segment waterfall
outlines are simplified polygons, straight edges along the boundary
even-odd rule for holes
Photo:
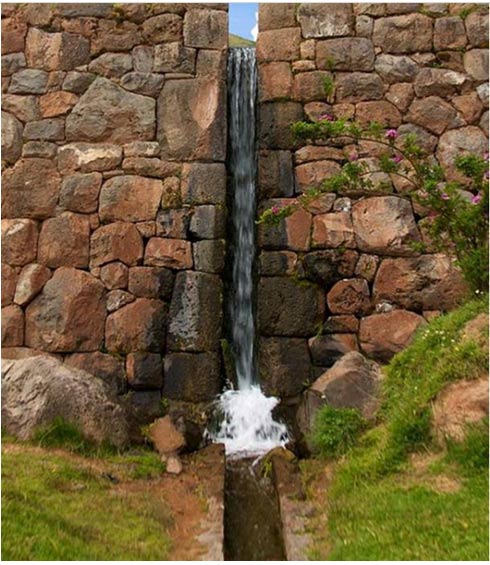
[[[257,70],[254,48],[231,48],[228,57],[228,107],[229,149],[228,168],[231,179],[233,232],[231,237],[233,253],[231,292],[229,303],[229,313],[231,325],[232,348],[236,370],[238,390],[226,390],[219,399],[219,411],[222,419],[217,431],[207,433],[213,440],[224,443],[228,454],[241,454],[260,453],[286,443],[288,437],[285,425],[274,421],[272,411],[279,401],[275,398],[263,396],[258,382],[255,359],[255,328],[253,299],[254,293],[253,267],[255,252],[255,224],[256,202],[255,190],[256,172],[256,147],[255,125]]]

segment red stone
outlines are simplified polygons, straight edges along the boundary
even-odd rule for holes
[[[51,271],[42,265],[33,263],[28,265],[23,268],[19,275],[14,298],[14,302],[20,306],[24,306],[32,300],[42,289],[51,276]]]
[[[38,234],[38,226],[36,222],[28,219],[1,219],[2,246],[2,259],[10,265],[17,266],[22,266],[35,260],[37,252]]]
[[[314,217],[313,224],[313,230],[312,243],[314,247],[331,248],[344,247],[351,248],[355,248],[354,229],[352,223],[350,212],[337,212],[335,213],[322,214]]]
[[[115,261],[120,261],[128,265],[135,265],[143,257],[143,240],[137,228],[132,223],[116,222],[99,228],[92,234],[90,244],[90,263],[92,267],[97,267]]]
[[[178,239],[166,239],[154,237],[150,239],[146,247],[144,261],[145,265],[165,267],[176,269],[189,269],[193,267],[192,250],[191,243],[187,241]]]
[[[12,303],[16,287],[17,281],[17,273],[15,269],[6,263],[1,263],[1,306],[7,306]]]
[[[327,304],[332,314],[355,314],[360,315],[368,312],[370,308],[370,297],[369,288],[366,280],[358,278],[359,279],[345,279],[336,283],[327,295]]]
[[[1,332],[2,333],[1,337],[2,347],[13,347],[22,346],[24,342],[24,315],[22,310],[19,306],[12,304],[2,309]]]

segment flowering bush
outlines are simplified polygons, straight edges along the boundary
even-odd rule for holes
[[[432,156],[425,153],[412,134],[401,136],[395,128],[386,129],[374,121],[364,127],[355,122],[336,118],[326,113],[316,123],[296,122],[292,127],[295,138],[310,143],[329,140],[357,142],[362,141],[374,142],[385,149],[379,157],[379,169],[373,170],[368,161],[358,159],[356,154],[349,155],[339,173],[327,178],[318,186],[309,188],[295,200],[282,207],[276,206],[264,211],[258,223],[276,224],[293,213],[300,207],[306,207],[322,193],[329,192],[350,196],[385,194],[392,191],[392,183],[382,179],[375,182],[376,173],[384,173],[403,181],[404,187],[401,197],[408,198],[417,203],[427,216],[425,230],[434,250],[454,254],[466,280],[474,290],[487,291],[488,284],[488,156],[466,155],[456,158],[454,164],[462,180],[447,181],[442,168]],[[426,244],[414,242],[414,249],[421,252],[425,250]]]

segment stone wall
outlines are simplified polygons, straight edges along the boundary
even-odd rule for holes
[[[287,203],[306,188],[317,185],[328,175],[336,172],[347,158],[366,160],[375,171],[379,147],[369,142],[354,146],[347,143],[300,146],[294,142],[289,128],[292,122],[304,119],[315,121],[322,114],[355,119],[364,123],[376,119],[388,128],[397,128],[400,137],[412,132],[446,169],[449,179],[454,175],[452,160],[463,149],[483,155],[488,145],[488,8],[465,4],[261,4],[259,14],[258,58],[260,110],[259,131],[259,196],[261,209]],[[372,180],[387,182],[393,187],[390,194],[354,199],[327,194],[274,227],[260,227],[258,314],[260,338],[259,364],[265,392],[291,397],[347,350],[358,350],[380,361],[386,361],[406,344],[416,328],[428,319],[454,306],[465,290],[458,272],[449,258],[436,253],[416,254],[409,242],[424,239],[424,211],[401,196],[407,187],[396,178],[383,175]],[[334,84],[334,91],[328,98],[324,84]]]
[[[192,401],[210,400],[221,388],[220,342],[222,321],[222,277],[224,258],[226,175],[226,52],[228,41],[228,17],[226,4],[2,4],[2,352],[5,357],[19,357],[40,349],[65,359],[66,363],[102,376],[122,393],[132,391],[131,400],[149,419],[158,410],[162,391],[166,397]]]

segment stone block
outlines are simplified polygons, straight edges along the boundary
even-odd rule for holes
[[[19,120],[23,122],[35,121],[41,117],[39,106],[38,96],[28,95],[2,94],[2,109],[14,115]]]
[[[105,289],[101,282],[88,273],[72,268],[61,267],[55,271],[52,277],[45,285],[42,291],[28,306],[25,313],[26,319],[26,345],[33,348],[53,352],[97,351],[103,343],[106,312],[104,295]]]
[[[354,228],[353,228],[351,216],[349,212],[337,212],[335,213],[321,214],[314,217],[313,222],[313,227],[312,244],[315,247],[332,248],[344,247],[342,248],[355,248]]]
[[[1,340],[2,348],[7,347],[16,347],[24,345],[24,314],[21,308],[17,305],[13,304],[2,308],[1,323]]]
[[[17,270],[11,266],[6,263],[2,262],[1,265],[1,305],[2,307],[10,305],[12,302],[16,291],[17,279]]]
[[[310,247],[310,236],[312,221],[312,215],[300,207],[298,210],[286,218],[281,220],[277,225],[260,224],[258,233],[259,245],[267,249],[289,249],[295,251],[307,251]],[[272,199],[262,203],[263,209],[276,206],[280,208],[290,204],[292,200],[286,199]]]
[[[329,316],[324,324],[323,330],[325,334],[357,333],[359,329],[359,321],[354,315],[349,314],[345,315],[341,315]]]
[[[353,276],[358,258],[358,253],[353,250],[346,250],[338,249],[332,250],[317,251],[306,254],[303,259],[303,267],[307,278],[313,280],[326,287],[334,283],[343,278]]]
[[[464,69],[475,81],[488,81],[489,75],[489,58],[488,49],[472,49],[472,50],[465,52],[463,56]]]
[[[467,43],[467,39],[465,29],[465,25],[463,19],[457,16],[447,17],[437,18],[434,23],[434,49],[438,51],[446,49],[461,49],[465,47]]]
[[[294,192],[294,181],[292,156],[290,151],[265,151],[263,150],[259,152],[258,163],[258,188],[260,198],[289,197],[293,196]]]
[[[136,352],[134,353],[129,353],[126,360],[126,368],[128,383],[131,388],[137,390],[142,390],[161,389],[163,384],[163,369],[161,356],[157,353]]]
[[[87,213],[92,213],[97,211],[98,205],[98,198],[100,189],[102,182],[102,175],[97,172],[64,176],[61,188],[59,202],[61,207],[74,212]]]
[[[58,150],[58,167],[65,173],[78,171],[87,172],[104,171],[116,169],[121,162],[122,158],[122,149],[116,145],[105,143],[83,143],[72,143],[61,146]]]
[[[130,54],[120,53],[103,53],[102,55],[92,60],[88,66],[88,71],[108,78],[121,78],[126,73],[132,70],[133,66],[132,58]]]
[[[128,286],[128,276],[129,270],[127,266],[117,260],[101,267],[100,272],[100,279],[108,290],[123,289]]]
[[[204,352],[202,353],[170,353],[165,356],[164,363],[164,380],[163,395],[167,398],[192,402],[212,401],[219,393],[222,385],[221,379],[219,354]]]
[[[176,14],[160,14],[145,20],[142,27],[144,37],[146,41],[152,44],[181,41],[182,37],[183,23],[182,18]]]
[[[454,108],[448,103],[437,96],[430,96],[426,98],[414,100],[410,106],[406,119],[414,124],[421,126],[438,135],[442,134],[448,127],[453,124],[457,114]]]
[[[228,44],[228,14],[222,11],[205,9],[194,9],[186,12],[184,20],[184,42],[185,46],[208,49],[226,49]]]
[[[268,30],[293,27],[296,26],[295,7],[292,3],[265,3],[263,4],[259,4],[259,23],[261,32]]]
[[[297,19],[301,26],[302,34],[304,38],[324,38],[346,36],[353,34],[354,30],[354,19],[352,9],[353,4],[345,3],[332,4],[310,3],[304,3],[299,6],[297,13]]]
[[[2,160],[9,164],[13,164],[18,160],[21,155],[22,149],[22,138],[23,128],[21,123],[14,115],[1,111],[1,146]]]
[[[1,219],[2,260],[12,266],[22,266],[34,261],[37,253],[38,233],[38,224],[34,221],[27,219]]]
[[[186,239],[190,220],[190,211],[186,208],[182,209],[177,209],[159,210],[156,221],[156,236],[175,239]]]
[[[445,170],[447,180],[459,180],[465,182],[468,180],[461,173],[456,170],[454,163],[455,158],[460,155],[466,155],[470,154],[483,155],[488,149],[488,140],[480,128],[473,126],[468,126],[462,128],[451,130],[444,133],[440,138],[436,155],[439,162]]]
[[[292,95],[294,99],[304,102],[309,102],[317,100],[325,100],[327,96],[326,86],[325,88],[326,81],[333,80],[330,72],[324,71],[312,71],[310,72],[302,72],[295,74],[294,79]]]
[[[225,242],[221,238],[216,240],[206,240],[194,242],[192,245],[193,249],[193,258],[195,270],[200,271],[219,274],[224,271],[225,263]]]
[[[260,65],[258,74],[259,84],[259,100],[263,102],[266,101],[283,100],[292,97],[293,77],[291,70],[291,66],[289,62],[272,62]]]
[[[100,378],[110,386],[112,390],[119,394],[126,392],[126,382],[124,365],[124,361],[112,355],[106,354],[97,351],[89,353],[76,353],[66,356],[64,361],[66,365],[85,371]]]
[[[459,92],[470,84],[469,76],[452,70],[435,68],[423,68],[417,75],[414,85],[415,92],[418,97],[433,96],[448,97]]]
[[[419,70],[418,64],[408,56],[400,55],[381,54],[376,57],[375,66],[375,70],[383,79],[385,81],[391,84],[396,83],[412,82],[415,78]]]
[[[263,31],[259,35],[257,41],[257,59],[259,62],[280,61],[294,61],[299,59],[300,54],[301,32],[300,28],[295,27]]]
[[[48,74],[46,71],[35,69],[23,69],[13,74],[7,91],[12,94],[44,94],[47,90],[48,78]]]
[[[185,204],[195,205],[210,204],[219,204],[224,205],[226,200],[226,169],[223,163],[184,163],[182,170],[182,178],[181,185],[182,199]]]
[[[470,43],[473,47],[488,47],[489,30],[488,19],[488,14],[484,12],[471,12],[464,21],[464,23],[468,39]]]
[[[138,298],[133,302],[119,309],[107,317],[105,332],[105,343],[108,351],[115,353],[129,353],[139,351],[147,351],[157,353],[165,350],[165,339],[167,316],[167,309],[165,304],[159,300],[143,298]]]
[[[142,40],[140,28],[134,23],[126,20],[120,21],[105,19],[100,19],[95,32],[91,39],[91,54],[95,55],[105,51],[110,52],[128,52],[134,47],[142,43]]]
[[[265,276],[280,276],[293,275],[296,270],[298,262],[297,254],[289,251],[261,251],[259,258],[259,266],[260,275]]]
[[[133,295],[125,291],[120,289],[116,289],[108,292],[106,296],[106,308],[109,313],[118,310],[124,306],[134,301],[135,299]]]
[[[374,70],[374,63],[375,57],[374,48],[372,43],[369,39],[352,37],[348,38],[331,39],[317,42],[316,51],[316,60],[317,68],[332,71],[370,71]]]
[[[127,90],[146,96],[157,97],[160,92],[164,82],[164,78],[162,75],[155,73],[150,73],[132,72],[123,76],[121,80],[121,86]]]
[[[389,102],[385,101],[371,101],[369,102],[361,102],[356,105],[356,120],[362,125],[366,126],[373,121],[380,123],[384,127],[396,128],[401,125],[402,117],[397,108]],[[376,170],[380,170],[378,166]]]
[[[191,219],[189,229],[191,235],[198,239],[214,239],[223,238],[225,235],[225,230],[226,226],[225,221],[225,214],[222,206],[203,205],[195,207]]]
[[[354,334],[346,333],[338,333],[340,334],[321,335],[308,339],[308,345],[313,364],[322,367],[329,367],[345,355],[350,352],[358,350],[357,339]]]
[[[47,118],[59,116],[68,113],[76,103],[78,100],[78,96],[73,93],[64,91],[49,92],[40,97],[40,108],[42,117]]]
[[[171,42],[162,44],[155,46],[155,53],[153,69],[156,73],[194,73],[196,64],[196,49],[185,47],[179,42]]]
[[[340,165],[334,161],[330,160],[315,160],[295,167],[295,173],[298,192],[304,192],[311,188],[319,188],[326,179],[340,173]]]
[[[170,321],[168,331],[168,350],[173,351],[219,351],[222,325],[222,308],[223,292],[222,283],[219,276],[200,272],[185,271],[177,274],[170,307]]]
[[[24,51],[25,45],[25,39],[27,31],[26,23],[19,18],[12,17],[4,19],[2,15],[2,23],[1,27],[2,31],[1,46],[1,50],[2,54],[6,54]]]
[[[91,235],[90,248],[90,263],[91,267],[99,267],[105,264],[115,261],[120,261],[128,266],[135,265],[140,261],[143,256],[143,239],[133,223],[116,222],[96,229]]]
[[[83,94],[92,83],[96,77],[93,73],[78,71],[71,71],[67,73],[62,86],[63,90],[74,93],[79,94]]]
[[[90,49],[88,40],[80,35],[71,33],[49,33],[35,27],[31,27],[27,35],[25,52],[28,66],[32,68],[39,68],[48,71],[60,70],[69,71],[86,64],[90,62]]]
[[[132,267],[129,272],[128,290],[137,297],[154,298],[160,298],[164,300],[170,300],[173,288],[175,276],[171,270],[163,267]]]
[[[54,215],[55,208],[57,203],[60,185],[60,177],[53,163],[49,160],[32,158],[19,160],[14,166],[4,172],[2,180],[3,195],[2,202],[2,217],[6,218],[13,217],[43,219]]]
[[[27,140],[63,141],[65,135],[64,126],[64,120],[57,118],[53,118],[51,119],[45,119],[27,123],[25,126],[23,136]]]
[[[303,120],[303,109],[301,104],[296,102],[273,102],[260,105],[259,112],[259,145],[261,149],[285,149],[290,150],[295,146],[291,129],[291,124],[295,122]]]
[[[352,314],[360,316],[369,312],[371,305],[369,287],[365,279],[357,278],[352,279],[345,279],[336,283],[327,294],[327,304],[329,309],[332,314]]]
[[[152,237],[147,244],[145,252],[144,263],[151,266],[164,267],[181,270],[192,268],[193,264],[191,242],[178,239],[168,239]]]
[[[344,73],[337,75],[335,94],[336,101],[344,103],[349,102],[353,103],[370,100],[378,100],[382,98],[384,93],[384,84],[380,77],[375,73],[366,73],[355,72],[351,73]]]
[[[258,327],[261,335],[298,336],[307,336],[312,335],[317,331],[318,325],[322,323],[325,306],[325,300],[323,294],[317,285],[310,283],[299,284],[291,278],[279,277],[262,277],[259,282],[258,291]]]
[[[374,45],[381,48],[385,53],[408,53],[427,52],[432,50],[432,18],[421,14],[414,13],[412,14],[389,17],[376,20],[374,24],[373,38]]]

